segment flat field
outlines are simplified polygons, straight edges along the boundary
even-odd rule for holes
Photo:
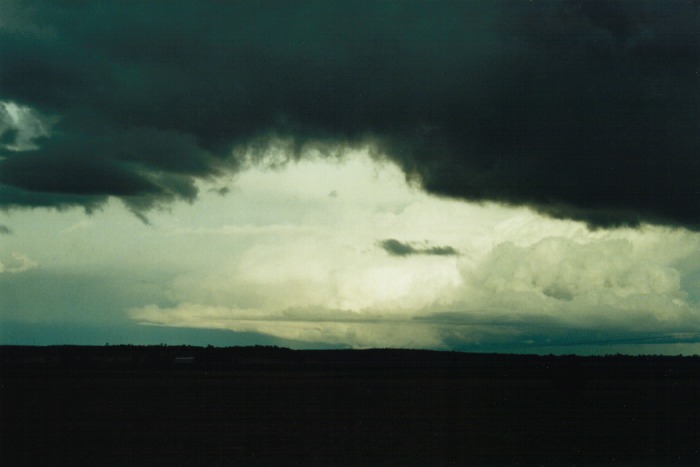
[[[495,355],[393,350],[341,351],[294,351],[276,348],[112,347],[0,347],[1,382],[0,387],[0,462],[5,465],[531,465],[697,465],[700,461],[700,357],[566,357]]]

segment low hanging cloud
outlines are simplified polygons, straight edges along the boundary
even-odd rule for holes
[[[24,272],[38,267],[38,263],[22,253],[14,252],[9,259],[7,258],[1,258],[4,260],[0,260],[0,274],[4,273],[15,274]]]
[[[424,255],[449,256],[454,256],[458,255],[458,251],[450,246],[435,246],[431,247],[427,246],[419,247],[421,246],[415,247],[408,243],[403,243],[395,239],[387,239],[379,242],[379,246],[389,254],[395,256]]]
[[[196,181],[241,168],[240,154],[255,158],[268,152],[272,141],[285,141],[288,158],[300,157],[310,145],[330,154],[346,146],[368,145],[397,164],[429,192],[452,197],[530,206],[550,216],[583,220],[594,226],[636,225],[645,221],[699,229],[700,207],[696,184],[700,176],[700,88],[698,80],[700,13],[697,2],[681,0],[624,2],[600,0],[469,2],[257,2],[181,1],[168,3],[19,1],[7,0],[0,8],[0,207],[99,207],[110,197],[119,197],[136,213],[175,199],[196,199]],[[19,109],[33,118],[16,119],[7,109]]]

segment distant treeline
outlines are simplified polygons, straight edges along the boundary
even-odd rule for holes
[[[89,369],[140,369],[205,370],[209,371],[259,369],[279,370],[364,371],[423,372],[465,377],[537,379],[541,378],[562,377],[579,379],[614,378],[700,378],[700,356],[642,356],[610,355],[602,356],[494,354],[402,349],[334,350],[294,350],[274,346],[212,347],[157,345],[153,346],[123,345],[102,346],[0,346],[0,368],[5,371],[38,368],[74,370]]]

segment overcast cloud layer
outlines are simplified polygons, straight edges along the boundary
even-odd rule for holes
[[[609,1],[381,2],[225,2],[213,1],[125,2],[1,1],[0,10],[0,207],[96,207],[116,195],[136,213],[175,199],[193,200],[199,191],[194,180],[216,176],[247,164],[242,154],[259,158],[272,143],[285,146],[286,157],[301,156],[303,146],[315,145],[328,156],[348,145],[371,144],[377,153],[390,158],[429,192],[474,200],[490,200],[533,207],[551,216],[579,219],[598,226],[633,225],[646,221],[700,229],[700,201],[696,184],[700,176],[700,2],[683,0]],[[553,294],[572,295],[572,289],[554,283]]]

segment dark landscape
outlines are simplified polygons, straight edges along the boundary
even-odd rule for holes
[[[696,465],[700,460],[700,357],[622,356],[587,357],[486,354],[408,350],[292,350],[274,347],[197,347],[163,346],[110,346],[0,347],[1,380],[1,460],[3,465],[487,465]]]

